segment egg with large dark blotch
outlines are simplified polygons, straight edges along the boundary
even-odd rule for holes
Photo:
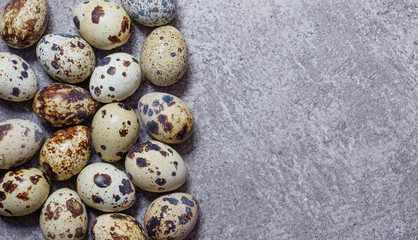
[[[90,156],[91,142],[91,133],[88,127],[79,125],[58,131],[51,136],[44,144],[40,153],[40,164],[44,172],[52,179],[62,181],[69,179],[81,171],[88,161]]]
[[[1,36],[6,43],[11,47],[20,49],[29,47],[35,44],[40,39],[46,28],[48,19],[48,13],[47,0],[10,0],[4,9],[0,19],[0,28]]]
[[[162,142],[172,144],[180,143],[188,139],[192,132],[194,121],[192,113],[190,109],[186,104],[186,103],[176,96],[170,94],[159,92],[145,94],[139,101],[138,108],[139,115],[144,126],[149,133],[156,139]]]
[[[97,103],[86,89],[76,86],[58,83],[53,83],[39,91],[36,95],[33,102],[33,109],[36,115],[53,126],[56,127],[60,127],[78,124],[93,116],[97,109]]]
[[[174,193],[162,196],[154,200],[147,208],[144,219],[144,226],[149,236],[153,239],[184,239],[193,229],[196,224],[199,217],[199,206],[197,200],[192,195],[185,193]]]
[[[84,203],[93,208],[106,212],[116,212],[125,210],[131,207],[136,201],[134,184],[133,185],[126,174],[112,165],[107,163],[94,163],[85,167],[79,174],[77,178],[77,191]]]

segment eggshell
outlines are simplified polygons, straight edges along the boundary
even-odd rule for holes
[[[187,178],[187,171],[186,166],[182,158],[174,149],[167,145],[157,141],[152,140],[150,141],[141,142],[134,146],[128,153],[125,162],[125,169],[130,176],[133,183],[140,188],[152,192],[166,192],[174,190],[183,185]]]
[[[145,240],[146,236],[145,232],[141,224],[132,217],[128,215],[119,213],[115,213],[111,214],[105,214],[98,217],[92,221],[91,230],[92,238],[96,240],[121,239],[134,240]]]
[[[162,86],[168,86],[174,84],[183,76],[186,71],[188,63],[188,48],[184,37],[182,33],[174,27],[170,26],[164,26],[153,30],[149,36],[146,39],[142,47],[140,56],[141,68],[146,78],[155,85]]]
[[[142,122],[147,131],[156,139],[163,142],[173,144],[182,142],[190,137],[194,123],[193,116],[188,106],[179,98],[170,94],[158,92],[152,92],[154,93],[149,93],[140,98],[138,105],[138,111]]]
[[[24,163],[29,159],[37,152],[40,147],[42,143],[43,137],[43,133],[41,128],[37,124],[33,122],[28,120],[16,119],[9,119],[11,120],[4,121],[0,123],[0,169],[9,169],[20,165]]]
[[[156,0],[152,1],[146,0],[122,0],[122,5],[132,18],[139,23],[151,27],[161,26],[168,23],[175,17],[176,1],[174,0]]]
[[[80,87],[59,83],[53,83],[39,91],[36,95],[33,102],[33,109],[37,116],[46,121],[55,127],[60,127],[78,124],[90,117],[93,116],[97,109],[97,102],[93,99],[88,91]]]
[[[85,40],[76,36],[65,34],[48,34],[40,40],[36,48],[36,55],[43,68],[50,76],[59,81],[69,83],[78,83],[83,81],[89,77],[95,68],[96,62],[94,50],[92,48]]]
[[[10,0],[4,9],[0,19],[0,26],[1,36],[6,43],[11,47],[20,49],[22,48],[26,48],[35,44],[41,37],[47,26],[48,15],[47,0]]]
[[[84,237],[88,227],[88,218],[86,209],[80,198],[76,192],[68,188],[61,188],[50,195],[43,207],[40,216],[40,227],[44,238],[48,240],[61,239],[84,239]]]
[[[125,99],[133,94],[139,86],[141,82],[141,69],[138,60],[130,54],[124,53],[114,53],[102,59],[94,70],[90,80],[90,92],[94,99],[100,102],[106,103],[120,101]]]
[[[81,2],[75,9],[73,15],[73,22],[83,38],[93,46],[99,49],[105,50],[109,50],[120,46],[127,42],[130,36],[131,21],[129,15],[122,7],[115,3],[97,0]]]
[[[107,163],[93,163],[84,168],[79,174],[77,180],[77,191],[84,203],[93,208],[106,212],[116,212],[126,210],[134,204],[136,200],[134,186],[128,178],[126,174],[112,165]]]
[[[17,55],[11,53],[5,52],[1,52],[0,55],[0,98],[11,101],[16,102],[20,102],[32,99],[35,95],[38,89],[38,82],[34,72],[28,63],[23,59]]]
[[[44,173],[54,180],[64,181],[79,173],[87,163],[90,157],[91,141],[91,133],[88,127],[80,125],[61,130],[53,134],[44,144],[40,153],[40,164]]]
[[[16,170],[7,172],[0,180],[0,215],[7,216],[21,216],[31,214],[41,207],[49,195],[50,186],[45,176],[42,171],[36,168],[21,168]]]
[[[154,200],[149,206],[146,211],[144,219],[144,225],[149,237],[160,240],[165,239],[183,239],[192,231],[198,219],[199,212],[199,208],[197,200],[189,194],[185,193],[174,193],[162,196]]]
[[[99,110],[94,117],[92,123],[92,139],[95,150],[101,159],[108,162],[115,162],[121,160],[124,156],[124,154],[130,150],[137,140],[139,131],[139,121],[137,116],[133,109],[127,105],[122,103],[112,103],[106,105],[99,109]]]

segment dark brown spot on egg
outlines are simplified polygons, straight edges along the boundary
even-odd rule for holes
[[[168,119],[166,115],[162,114],[161,114],[159,115],[158,116],[158,121],[162,124],[163,128],[164,131],[167,132],[171,132],[173,127],[173,126],[169,121],[168,123]]]
[[[127,179],[123,179],[122,181],[122,185],[119,185],[119,191],[123,194],[121,195],[125,195],[133,192],[133,191],[130,181]]]
[[[60,66],[59,59],[60,61],[59,57],[55,56],[54,55],[54,60],[51,61],[51,64],[53,68],[58,69],[59,69],[61,65]]]
[[[41,167],[48,176],[53,179],[58,179],[59,177],[52,169],[52,168],[48,163],[44,162],[43,162]]]
[[[0,201],[4,201],[6,198],[6,194],[2,191],[0,191]]]
[[[100,22],[100,18],[104,16],[105,14],[105,13],[102,7],[100,6],[96,6],[92,12],[92,21],[94,24],[98,24]]]
[[[147,122],[147,123],[145,127],[146,127],[147,131],[148,131],[153,134],[158,134],[158,128],[159,130],[158,123],[152,120],[153,121]]]
[[[124,61],[123,64],[123,66],[128,67],[130,66],[131,62],[129,61]]]
[[[0,208],[4,208],[4,207],[3,203],[0,203]]]
[[[170,234],[170,232],[175,232],[176,226],[174,222],[170,220],[166,220],[164,223],[167,229],[168,230],[164,231],[165,236],[166,235]]]
[[[120,129],[119,131],[119,135],[122,137],[126,137],[128,133],[128,130],[126,129]]]
[[[155,182],[157,185],[162,186],[166,184],[166,180],[163,178],[157,178]]]
[[[177,133],[176,138],[180,140],[185,139],[186,135],[187,137],[188,131],[187,132],[188,128],[187,124],[186,123],[181,130],[181,131]]]
[[[132,58],[133,62],[136,62],[134,63],[139,64],[139,62],[136,58]]]
[[[137,157],[136,162],[137,166],[141,168],[144,167],[148,167],[146,166],[150,165],[145,158],[140,158],[142,157],[138,158]]]
[[[107,72],[109,75],[114,75],[116,72],[116,68],[114,67],[109,67],[109,70],[108,68]]]
[[[110,36],[109,35],[108,40],[113,43],[118,43],[122,41],[117,37],[119,36]]]
[[[171,175],[174,177],[175,175],[176,177],[176,172],[174,170]]]
[[[120,196],[118,195],[114,195],[113,193],[113,197],[115,201],[116,202],[120,200]]]
[[[73,236],[74,235],[70,233],[66,236],[71,239]]]
[[[101,145],[101,148],[102,150],[106,150],[106,146],[105,145]]]
[[[101,91],[99,87],[95,87],[94,92],[94,93],[98,98],[101,94]]]
[[[77,227],[75,231],[75,233],[74,237],[77,238],[82,238],[84,235],[84,231],[82,227]]]
[[[109,175],[105,174],[99,174],[99,173],[94,176],[94,181],[97,186],[101,188],[105,188],[111,185],[112,181],[111,177]]]
[[[75,218],[83,214],[84,212],[83,206],[80,202],[73,198],[70,199],[66,201],[66,206],[67,210],[71,212],[73,218]]]
[[[155,217],[152,217],[150,221],[147,222],[145,227],[146,227],[147,232],[150,237],[152,237],[156,236],[156,234],[160,227],[161,221],[159,218],[154,216]]]
[[[16,97],[19,97],[20,93],[20,89],[15,87],[15,88],[12,89],[12,95]]]
[[[100,196],[96,195],[92,195],[92,199],[94,203],[104,203],[104,201]]]
[[[128,17],[125,16],[124,15],[123,20],[121,24],[121,32],[124,33],[129,29],[130,22]]]
[[[112,214],[110,217],[114,219],[126,219],[126,216],[125,216],[121,214]]]
[[[2,186],[5,192],[10,194],[11,193],[15,191],[18,186],[19,185],[12,182],[14,181],[10,180],[4,183],[3,184]]]
[[[77,44],[77,46],[81,49],[83,49],[85,46],[82,42],[78,41]]]
[[[43,177],[40,175],[34,175],[36,176],[32,176],[29,178],[32,183],[32,184],[36,185],[39,181],[40,177],[41,178]]]
[[[3,124],[5,125],[0,125],[0,141],[2,140],[4,136],[6,136],[9,131],[13,129],[13,125],[11,124]]]
[[[128,76],[127,75],[126,72],[123,72],[122,75],[124,77]]]
[[[106,110],[102,110],[101,115],[102,113],[102,117],[103,119],[106,114]]]
[[[123,103],[119,103],[118,105],[119,107],[128,111],[131,111],[133,109],[128,105]]]
[[[102,59],[98,64],[98,66],[105,66],[110,63],[111,59],[110,57],[106,57]]]
[[[78,17],[76,16],[74,16],[73,21],[73,22],[78,30],[79,28],[80,30],[80,22]]]
[[[27,201],[31,198],[28,197],[28,192],[25,192],[17,194],[16,198],[17,196],[17,198],[22,200],[23,201]]]

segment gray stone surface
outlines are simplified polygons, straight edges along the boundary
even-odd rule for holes
[[[193,110],[196,123],[193,135],[187,142],[174,146],[185,159],[189,170],[188,183],[179,190],[194,194],[200,202],[201,212],[199,223],[188,239],[418,239],[418,153],[417,149],[418,77],[418,3],[411,0],[352,0],[271,0],[191,1],[179,0],[177,17],[173,23],[184,33],[190,49],[190,64],[186,76],[175,86],[163,88],[144,82],[133,96],[125,102],[134,107],[144,93],[155,91],[169,92],[183,98]],[[37,222],[39,211],[26,217],[16,218],[0,217],[0,239],[42,239]],[[71,20],[72,9],[82,0],[49,0],[51,16],[47,33],[59,32],[77,34]],[[133,35],[127,44],[114,51],[97,51],[97,59],[118,51],[128,52],[138,57],[141,44],[152,29],[134,24]],[[0,121],[20,116],[41,123],[32,112],[30,103],[11,103],[0,100]],[[0,51],[12,51],[25,58],[36,71],[41,88],[53,82],[43,71],[36,60],[34,47],[24,50],[10,49],[0,40]],[[139,202],[126,212],[135,216],[141,223],[148,203],[160,195],[138,191]],[[74,178],[68,183],[53,183],[53,189],[74,184]],[[150,138],[142,127],[139,139]],[[37,165],[38,158],[34,157],[27,165]],[[49,135],[55,130],[43,125]],[[100,213],[91,210],[90,219]],[[91,161],[100,161],[95,153]],[[0,7],[5,5],[7,1],[1,0]]]

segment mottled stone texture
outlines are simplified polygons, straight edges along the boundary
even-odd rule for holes
[[[143,94],[154,91],[168,92],[180,97],[188,103],[194,113],[196,123],[193,136],[183,144],[173,146],[184,158],[189,171],[188,183],[180,189],[194,195],[200,201],[201,215],[197,227],[188,239],[416,239],[418,235],[418,121],[418,3],[411,0],[268,0],[194,1],[178,0],[178,14],[173,24],[185,34],[190,49],[190,65],[185,77],[173,87],[157,87],[147,82],[142,83],[136,93],[125,102],[134,107]],[[38,212],[23,218],[0,218],[1,239],[41,239],[38,223]],[[71,18],[72,9],[83,0],[48,0],[51,16],[46,33],[62,32],[77,34]],[[97,51],[98,60],[113,52],[124,51],[139,57],[140,46],[152,29],[134,24],[132,37],[127,44],[114,51]],[[31,110],[30,103],[11,103],[0,100],[0,120],[20,117],[40,122]],[[0,40],[0,50],[14,52],[26,59],[35,70],[41,87],[53,82],[36,60],[34,47],[24,50],[10,49]],[[160,195],[138,191],[139,202],[126,212],[141,222],[148,203]],[[53,190],[67,185],[74,189],[75,178],[68,183],[53,183]],[[141,126],[139,139],[150,139]],[[39,165],[37,156],[25,165]],[[100,213],[90,209],[90,220]],[[43,124],[43,128],[50,134],[55,130]],[[90,162],[100,161],[95,153]],[[0,8],[7,3],[1,0]]]

